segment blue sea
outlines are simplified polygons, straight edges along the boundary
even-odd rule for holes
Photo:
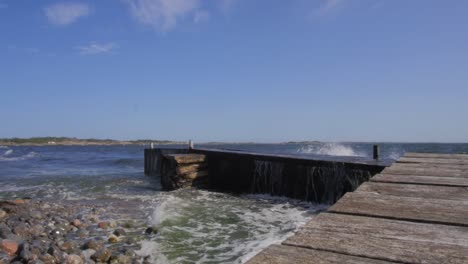
[[[116,220],[132,220],[143,225],[159,226],[159,235],[149,240],[139,241],[139,253],[143,255],[152,254],[154,263],[242,263],[265,247],[272,243],[279,243],[316,215],[318,211],[326,209],[326,205],[313,204],[281,197],[248,194],[236,195],[199,190],[181,190],[170,192],[162,191],[158,178],[147,177],[143,173],[143,151],[146,146],[135,145],[119,146],[0,146],[0,199],[10,199],[27,197],[74,205],[79,203],[94,204],[108,210],[109,216]],[[372,156],[372,143],[286,143],[284,144],[210,144],[198,146],[205,148],[218,148],[280,154],[291,154],[323,159],[369,161]],[[468,144],[439,144],[379,143],[382,161],[390,163],[407,152],[468,153]],[[162,147],[181,147],[175,145]]]

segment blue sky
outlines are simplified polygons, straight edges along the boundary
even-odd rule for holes
[[[65,136],[125,139],[150,138],[205,141],[254,141],[269,142],[299,140],[350,141],[405,141],[468,142],[468,1],[316,0],[114,0],[91,1],[81,0],[64,1],[0,0],[0,137]]]

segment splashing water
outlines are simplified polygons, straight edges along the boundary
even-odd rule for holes
[[[339,143],[325,143],[321,144],[313,144],[304,146],[299,149],[298,152],[303,153],[319,155],[336,156],[363,156],[362,154],[355,151],[351,146],[347,146]]]

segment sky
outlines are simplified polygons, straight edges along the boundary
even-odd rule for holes
[[[65,136],[84,138],[195,140],[200,141],[242,141],[273,142],[310,140],[333,141],[452,142],[468,142],[468,1],[396,0],[91,0],[0,0],[0,137]]]

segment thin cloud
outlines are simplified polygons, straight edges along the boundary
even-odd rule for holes
[[[322,16],[328,14],[333,11],[341,7],[344,3],[344,1],[342,0],[323,0],[320,5],[319,7],[314,10],[314,14],[317,15]]]
[[[209,12],[204,10],[199,10],[201,11],[197,11],[194,15],[194,22],[197,23],[203,22],[209,20],[210,16],[210,14]]]
[[[87,16],[91,13],[91,8],[87,4],[81,3],[58,3],[44,8],[44,12],[49,22],[54,25],[59,26],[66,26],[76,22],[79,18]]]
[[[126,0],[125,2],[129,5],[130,11],[134,18],[141,23],[151,26],[156,30],[162,32],[166,32],[172,30],[177,24],[181,20],[190,15],[194,15],[200,5],[200,0]]]
[[[93,55],[111,53],[117,46],[113,43],[91,43],[85,46],[80,46],[76,48],[79,50],[80,55]]]

